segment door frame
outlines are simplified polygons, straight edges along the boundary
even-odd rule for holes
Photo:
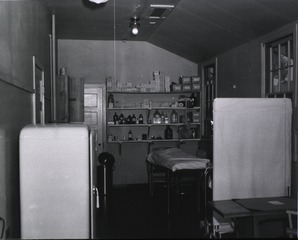
[[[102,151],[105,151],[106,146],[105,142],[106,144],[106,85],[104,84],[86,84],[85,82],[84,87],[84,93],[86,88],[95,88],[102,89],[102,123],[103,123],[102,130],[103,135],[102,138]],[[98,104],[100,104],[100,99],[98,99]]]

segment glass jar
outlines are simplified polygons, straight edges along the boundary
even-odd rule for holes
[[[165,139],[172,139],[173,137],[173,132],[171,128],[169,127],[171,126],[167,126],[164,132],[164,135]]]
[[[161,116],[159,112],[157,111],[159,110],[156,110],[153,115],[153,124],[160,124],[161,122]]]
[[[174,110],[172,110],[170,118],[171,119],[171,123],[178,123],[178,113]]]
[[[124,116],[122,112],[119,117],[119,124],[124,124]]]
[[[167,115],[165,115],[165,122],[166,124],[169,123],[169,119]]]
[[[181,107],[185,107],[185,95],[180,95],[178,101],[178,106]]]
[[[113,108],[114,106],[114,98],[112,93],[109,93],[108,98],[108,108]]]
[[[129,129],[128,136],[128,140],[133,140],[132,133],[131,129],[130,131]]]
[[[143,115],[141,113],[139,116],[139,124],[143,124]]]

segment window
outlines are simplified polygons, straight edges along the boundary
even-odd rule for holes
[[[292,35],[280,39],[276,40],[267,44],[266,45],[265,52],[266,60],[265,58],[266,66],[265,64],[266,75],[265,80],[266,78],[266,97],[282,97],[293,98],[293,70],[294,66],[293,59],[293,39]]]
[[[265,93],[266,97],[273,98],[287,98],[291,99],[293,107],[293,111],[295,111],[295,94],[294,81],[297,79],[294,79],[294,65],[295,67],[294,59],[293,36],[292,34],[287,36],[273,41],[265,44]],[[295,112],[293,112],[292,125],[292,131],[293,135],[292,142],[292,146],[294,146],[294,151],[298,152],[295,144],[297,141],[297,132],[295,136],[294,128],[295,124]],[[295,152],[293,155],[293,159],[295,162]]]

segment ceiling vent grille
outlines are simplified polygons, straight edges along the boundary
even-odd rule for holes
[[[172,5],[165,5],[155,4],[151,4],[146,14],[149,19],[162,19],[166,18],[169,14],[174,8],[176,6]]]

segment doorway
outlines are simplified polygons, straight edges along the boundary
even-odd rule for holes
[[[105,84],[84,84],[84,123],[88,125],[94,134],[96,146],[95,147],[95,153],[97,157],[102,151],[103,153],[105,146],[104,147],[105,140],[105,126],[106,128],[105,121],[106,118],[105,113],[106,100],[105,91]]]

